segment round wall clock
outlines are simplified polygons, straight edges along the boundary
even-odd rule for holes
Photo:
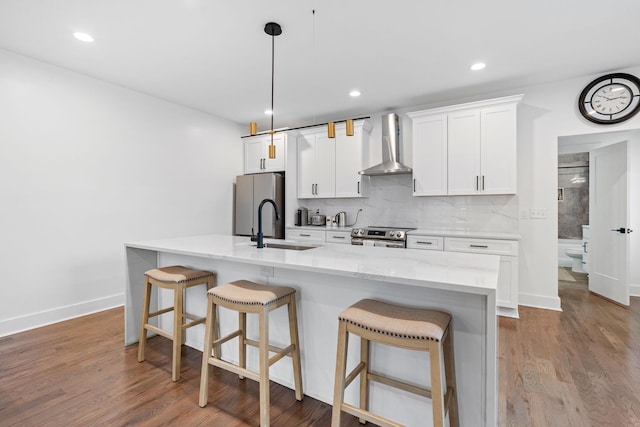
[[[578,106],[581,113],[587,120],[599,124],[613,124],[622,122],[631,118],[640,110],[640,79],[632,75],[624,73],[614,73],[599,77],[587,85],[581,93],[579,97]]]

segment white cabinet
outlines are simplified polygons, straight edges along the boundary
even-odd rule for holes
[[[413,196],[434,196],[447,194],[447,114],[430,114],[426,115],[409,113],[413,120]]]
[[[368,188],[369,177],[360,175],[359,171],[365,169],[365,160],[368,156],[368,136],[370,131],[370,127],[367,122],[359,121],[354,124],[354,136],[346,136],[344,123],[336,124],[335,153],[335,198],[349,198],[366,197]]]
[[[347,244],[351,244],[351,230],[326,230],[326,242],[329,243]]]
[[[518,316],[517,312],[518,302],[518,242],[509,240],[445,237],[445,251],[456,252],[482,253],[500,255],[500,267],[498,279],[497,294],[497,306],[499,307],[498,314],[514,317]]]
[[[320,132],[316,129],[302,132],[297,139],[297,156],[298,158],[297,169],[298,198],[327,198],[335,196],[335,139],[328,138],[326,132]]]
[[[288,227],[286,231],[286,239],[290,241],[316,243],[326,243],[351,244],[351,229],[334,229],[323,227],[311,228],[313,227]]]
[[[268,150],[271,143],[271,135],[260,135],[244,138],[244,173],[247,174],[267,172],[275,172],[284,171],[286,167],[286,134],[282,133],[278,133],[273,136],[273,143],[276,147],[276,159],[270,159],[268,155]]]
[[[488,239],[409,234],[407,238],[407,248],[412,249],[441,250],[452,252],[483,253],[501,256],[496,295],[497,314],[510,317],[518,317],[518,242],[514,240],[496,239]]]
[[[508,103],[495,106],[456,112],[449,115],[448,169],[449,195],[496,194],[515,194],[517,190],[516,183],[516,103]]]
[[[516,179],[517,172],[516,168],[517,158],[516,107],[522,95],[508,97],[409,113],[407,114],[413,120],[414,196],[498,194],[515,194],[517,190]]]
[[[444,250],[444,238],[439,236],[431,236],[411,235],[407,235],[407,248],[412,249],[436,250],[440,251]]]
[[[333,198],[348,197],[353,198],[365,196],[368,178],[360,176],[358,172],[364,168],[368,133],[371,129],[365,121],[357,121],[354,126],[354,136],[346,136],[344,123],[336,125],[336,138],[328,138],[326,127],[317,127],[302,131],[297,139],[297,190],[298,198]]]
[[[302,228],[287,228],[286,233],[286,239],[292,241],[300,242],[319,243],[324,243],[326,238],[326,234],[324,229],[318,229],[318,230]]]

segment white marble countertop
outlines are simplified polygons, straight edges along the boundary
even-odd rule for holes
[[[518,233],[483,231],[462,230],[446,229],[434,228],[432,229],[419,229],[413,230],[407,233],[409,235],[453,237],[483,238],[488,239],[517,240],[521,240],[521,235]]]
[[[197,236],[126,243],[127,247],[217,259],[303,271],[315,272],[423,287],[486,295],[496,290],[500,256],[494,255],[370,247],[335,244],[314,245],[313,249],[300,251],[271,248],[257,249],[248,237],[221,235],[201,235]],[[265,239],[265,242],[287,243],[286,241]],[[291,242],[300,246],[299,242]]]

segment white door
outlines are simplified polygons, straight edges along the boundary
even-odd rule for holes
[[[623,305],[629,306],[629,238],[628,234],[629,218],[628,193],[628,147],[626,141],[590,151],[590,237],[591,271],[589,275],[589,287],[591,291]]]
[[[316,136],[316,187],[315,189],[316,197],[325,198],[331,198],[335,197],[335,138],[329,138],[324,132]]]
[[[479,194],[481,173],[480,166],[480,110],[475,109],[449,113],[448,118],[448,177],[448,195],[472,195]]]
[[[315,135],[311,134],[303,134],[297,138],[297,192],[298,198],[311,198],[315,197],[316,167],[316,152]]]
[[[347,197],[351,198],[362,197],[361,179],[362,177],[358,172],[364,169],[364,161],[362,133],[363,133],[362,125],[358,124],[354,129],[354,136],[346,136],[345,131],[345,125],[336,125],[335,152],[335,198]]]
[[[446,113],[413,118],[413,196],[422,196],[447,195],[447,152],[448,142],[447,125],[448,121]]]

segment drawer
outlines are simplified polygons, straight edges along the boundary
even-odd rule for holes
[[[444,251],[444,238],[442,237],[431,236],[409,235],[407,238],[407,248],[412,249],[437,250]]]
[[[351,244],[351,233],[344,231],[326,231],[326,242],[328,243]]]
[[[459,252],[482,253],[510,256],[518,256],[518,242],[510,240],[482,239],[446,237],[444,246],[446,251]]]
[[[305,229],[303,230],[291,229],[287,229],[287,240],[304,241],[325,242],[325,230],[309,230]]]

